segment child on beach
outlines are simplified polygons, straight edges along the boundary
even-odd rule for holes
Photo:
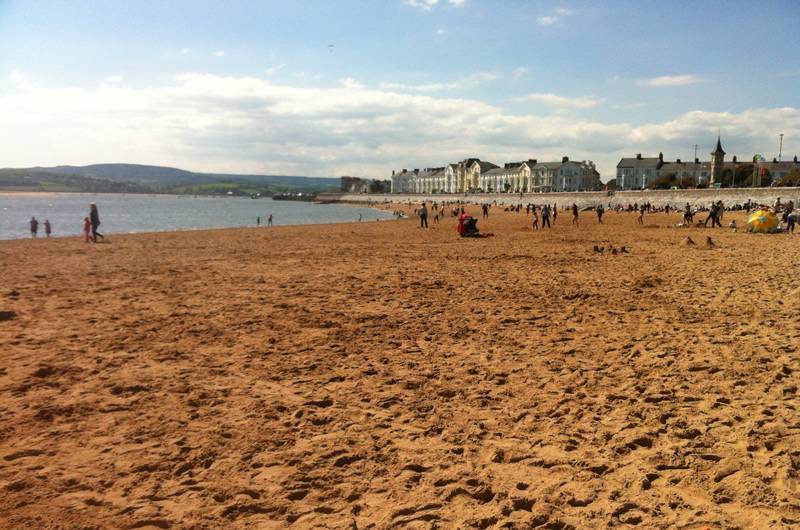
[[[85,242],[88,243],[90,239],[91,222],[90,221],[89,217],[85,217],[84,219],[83,230]]]
[[[533,217],[532,224],[532,229],[535,230],[539,230],[539,215],[536,206],[534,206],[532,210]]]

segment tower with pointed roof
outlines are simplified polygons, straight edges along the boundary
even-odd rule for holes
[[[715,150],[711,153],[711,167],[710,184],[713,185],[714,183],[721,182],[724,163],[725,152],[722,148],[719,134]]]

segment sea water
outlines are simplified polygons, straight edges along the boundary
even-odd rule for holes
[[[272,213],[274,225],[292,225],[359,221],[360,214],[364,222],[391,219],[392,213],[369,208],[295,201],[275,201],[270,198],[206,197],[167,195],[58,193],[0,194],[0,239],[12,239],[30,237],[30,218],[35,216],[39,223],[39,237],[44,237],[44,220],[49,219],[54,236],[72,236],[82,234],[84,218],[89,216],[89,207],[92,202],[97,204],[101,220],[100,233],[107,234],[255,226],[259,216],[262,226],[266,226],[268,217]]]

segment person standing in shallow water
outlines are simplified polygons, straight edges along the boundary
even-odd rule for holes
[[[99,237],[104,240],[104,236],[98,232],[98,228],[101,223],[99,217],[99,213],[97,207],[95,203],[91,203],[90,208],[90,218],[92,234],[92,239],[96,244],[98,236]]]
[[[36,238],[38,233],[38,227],[39,223],[37,219],[33,216],[30,221],[30,229],[32,237],[32,238]]]
[[[51,235],[52,230],[51,229],[51,223],[50,225],[49,219],[45,219],[44,224],[45,234],[48,239]]]
[[[269,214],[267,222],[267,226],[269,227],[273,226],[273,215],[271,214]]]

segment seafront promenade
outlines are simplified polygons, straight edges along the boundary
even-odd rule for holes
[[[620,191],[611,193],[605,192],[576,192],[519,194],[497,193],[437,194],[322,194],[318,196],[318,201],[347,202],[394,202],[398,203],[443,202],[460,201],[472,204],[491,203],[495,202],[499,205],[534,204],[556,204],[563,206],[577,204],[580,208],[599,205],[612,206],[648,202],[656,207],[662,207],[668,204],[672,206],[682,206],[688,202],[694,207],[707,206],[713,201],[721,200],[727,205],[744,203],[749,199],[760,204],[773,204],[778,197],[783,201],[791,199],[800,205],[800,187],[776,187],[774,188],[742,188]]]

